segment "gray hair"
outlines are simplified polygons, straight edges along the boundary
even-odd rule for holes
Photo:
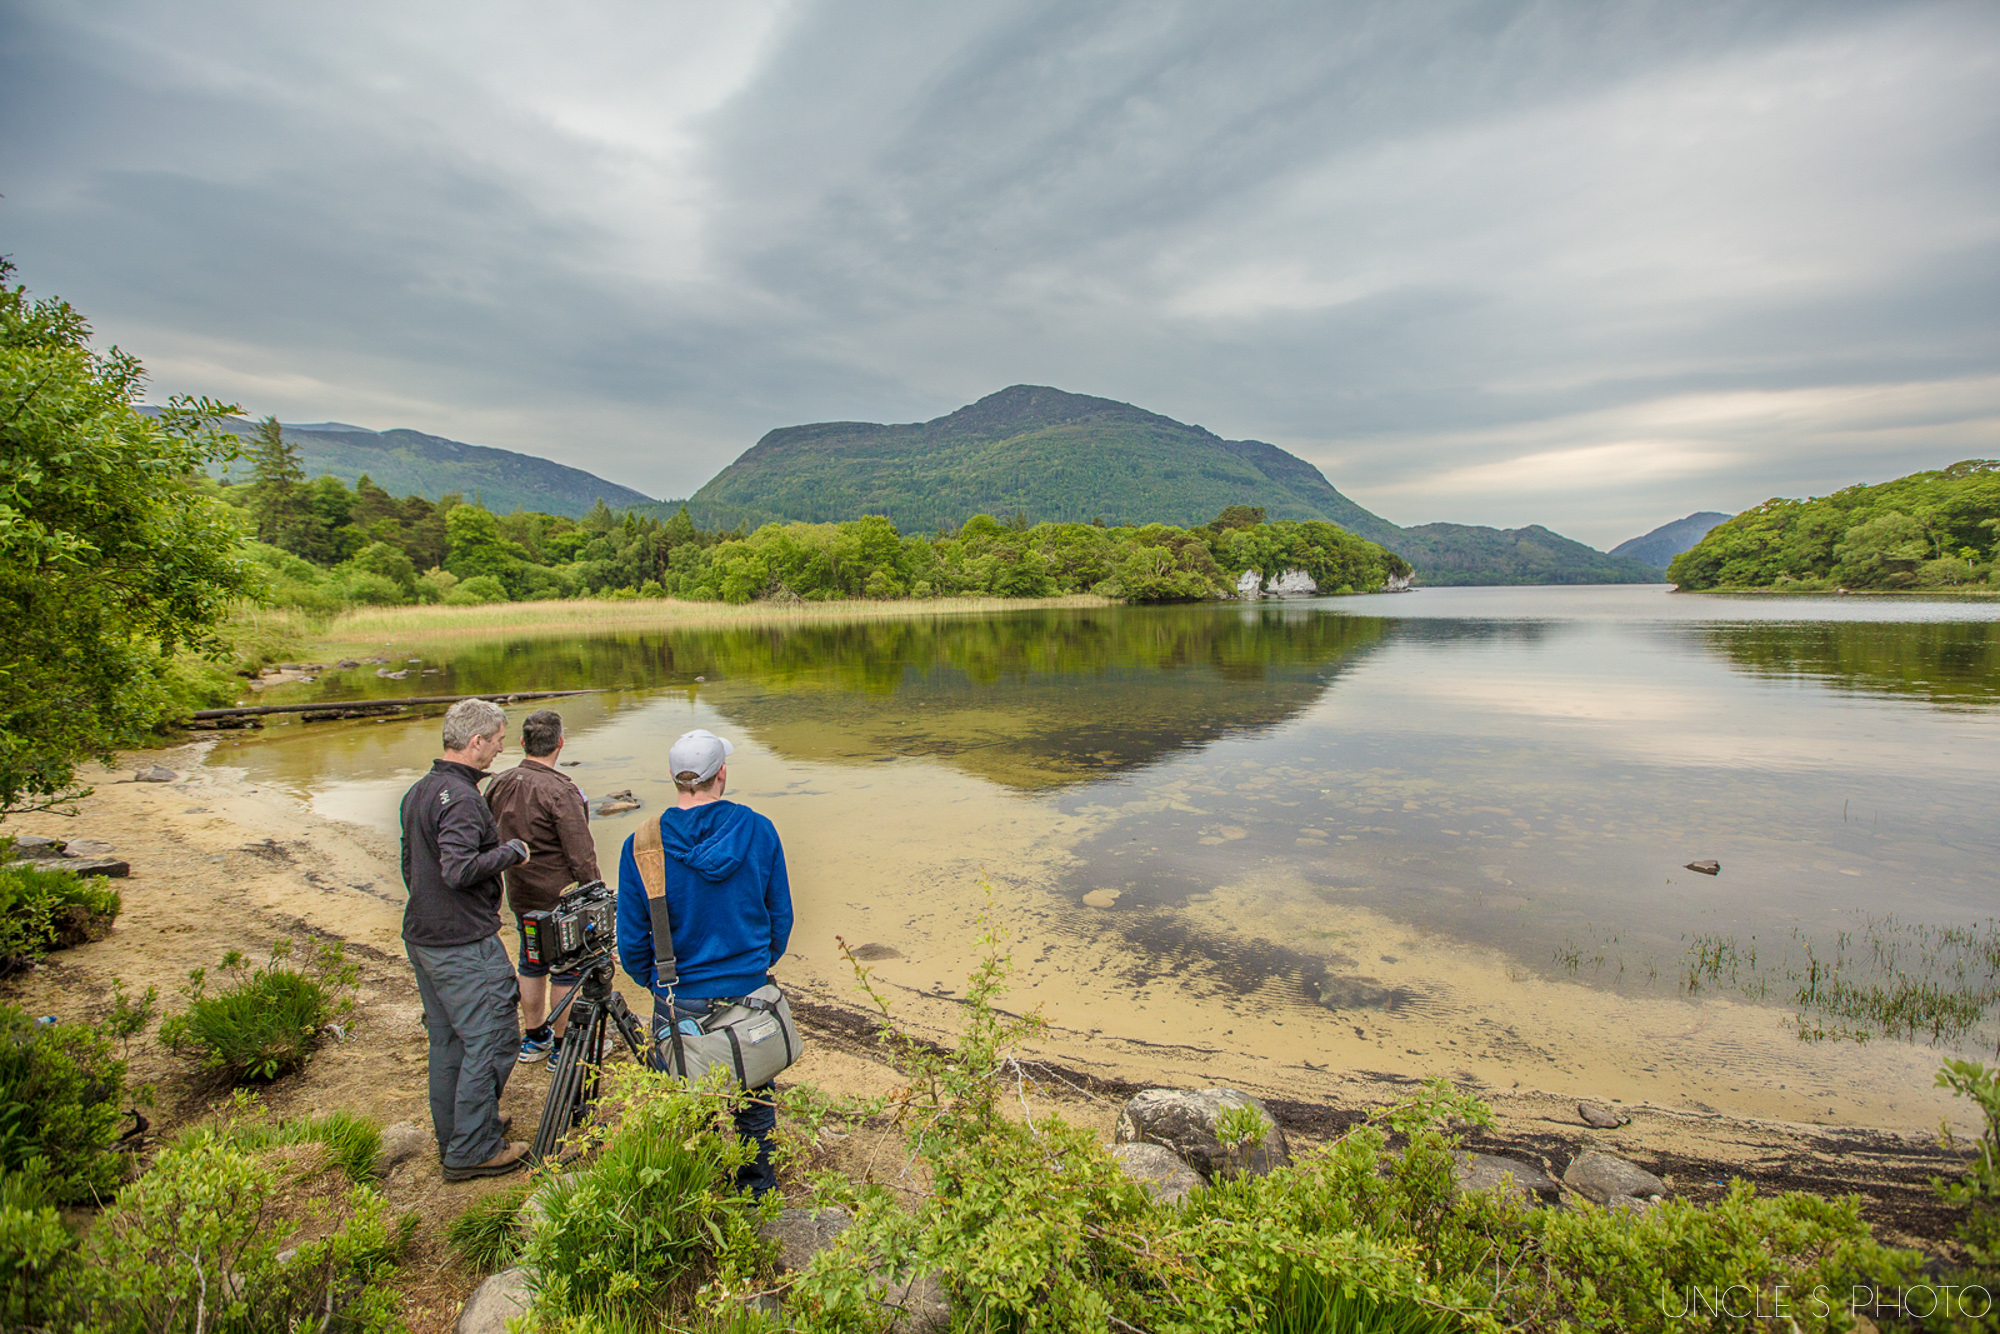
[[[443,749],[450,752],[463,752],[474,739],[491,735],[506,725],[505,711],[487,699],[469,698],[454,704],[444,716],[442,728]]]

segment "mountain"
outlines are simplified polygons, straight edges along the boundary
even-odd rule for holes
[[[1429,583],[1657,582],[1660,570],[1576,543],[1537,526],[1511,531],[1442,523],[1404,530],[1345,497],[1311,464],[1265,441],[1232,440],[1126,403],[1039,386],[1015,385],[933,421],[904,424],[831,422],[774,429],[693,495],[687,504],[696,522],[711,529],[789,520],[840,521],[871,513],[886,515],[907,533],[960,523],[975,514],[1026,515],[1031,520],[1200,525],[1231,504],[1262,506],[1270,519],[1326,520],[1402,554]]]
[[[522,508],[580,518],[601,498],[615,509],[651,504],[652,498],[579,469],[528,454],[469,444],[404,428],[381,432],[337,422],[282,425],[285,439],[299,448],[307,478],[330,474],[351,485],[364,473],[393,495],[419,494],[434,501],[446,492],[457,492],[499,514]],[[241,438],[254,434],[256,423],[237,419],[224,424]],[[249,475],[247,462],[240,461],[216,472],[241,480]]]
[[[1414,565],[1422,582],[1435,585],[1659,583],[1665,579],[1661,569],[1623,556],[1607,554],[1535,524],[1512,530],[1444,523],[1434,523],[1401,530],[1401,539],[1386,544]]]
[[[1664,570],[1674,557],[1692,548],[1713,528],[1733,516],[1717,512],[1700,512],[1661,526],[1642,536],[1628,540],[1611,549],[1610,555],[1627,557]]]

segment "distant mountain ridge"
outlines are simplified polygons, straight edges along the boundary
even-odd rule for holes
[[[1698,544],[1708,531],[1734,516],[1718,512],[1699,512],[1661,526],[1641,536],[1626,541],[1611,549],[1611,555],[1629,557],[1664,570],[1676,556]]]
[[[1537,525],[1511,531],[1446,523],[1404,529],[1370,512],[1335,489],[1315,466],[1266,441],[1222,439],[1214,433],[1122,402],[1041,386],[1015,385],[932,421],[902,424],[829,422],[773,429],[687,501],[694,520],[708,528],[794,520],[825,522],[883,513],[907,533],[960,523],[975,514],[1026,515],[1030,521],[1201,524],[1232,503],[1261,506],[1274,519],[1326,520],[1398,552],[1430,583],[1658,582],[1661,570],[1576,543]]]
[[[653,504],[653,498],[580,469],[529,454],[466,443],[407,429],[378,431],[338,422],[281,425],[286,440],[298,447],[307,478],[331,474],[351,486],[363,473],[393,495],[417,494],[434,501],[447,492],[457,492],[500,514],[525,508],[577,518],[588,512],[601,496],[607,505],[620,510]],[[253,422],[235,418],[224,426],[244,438],[256,430]],[[247,465],[241,461],[217,473],[239,479],[247,475]]]

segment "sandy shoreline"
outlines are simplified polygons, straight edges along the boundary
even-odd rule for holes
[[[114,975],[133,991],[154,984],[171,1012],[189,968],[212,965],[231,947],[260,955],[279,937],[343,940],[362,971],[357,1022],[348,1041],[327,1046],[303,1075],[273,1085],[268,1100],[281,1113],[347,1108],[385,1123],[425,1119],[422,1013],[400,944],[401,887],[394,843],[376,829],[323,818],[280,788],[206,760],[212,742],[134,757],[179,772],[173,784],[133,783],[130,768],[86,773],[97,789],[75,821],[37,815],[8,823],[8,832],[103,840],[131,863],[123,914],[108,939],[51,956],[44,966],[6,984],[0,998],[36,1013],[76,1017],[106,1012]],[[1714,1198],[1735,1175],[1769,1188],[1859,1192],[1884,1239],[1930,1243],[1949,1234],[1952,1221],[1929,1192],[1930,1176],[1956,1174],[1962,1161],[1927,1131],[1824,1125],[1726,1115],[1656,1098],[1624,1102],[1633,1123],[1616,1131],[1591,1132],[1576,1115],[1576,1096],[1481,1083],[1476,1090],[1492,1104],[1499,1124],[1472,1147],[1521,1154],[1559,1171],[1582,1146],[1596,1144],[1659,1171],[1691,1199]],[[1059,1007],[1049,1039],[1035,1054],[1049,1068],[1053,1088],[1078,1087],[1060,1101],[1064,1114],[1094,1126],[1107,1141],[1119,1101],[1138,1087],[1232,1085],[1268,1098],[1288,1131],[1308,1142],[1339,1132],[1412,1082],[1409,1073],[1251,1057],[1229,1042],[1086,1028]],[[813,1049],[789,1077],[838,1092],[879,1093],[897,1081],[873,1053],[869,1025],[841,962],[814,949],[778,972],[797,998]],[[882,932],[907,944],[933,938],[938,958],[887,960],[877,975],[919,1030],[942,1036],[953,1026],[967,943],[940,939],[954,924],[940,921],[923,930]],[[143,1038],[132,1046],[133,1080],[158,1085],[157,1120],[166,1131],[197,1117],[222,1092],[191,1077],[186,1062]],[[471,1283],[428,1227],[410,1278],[413,1323],[430,1329]],[[392,1198],[434,1222],[453,1216],[478,1190],[440,1185],[432,1168],[389,1183]],[[546,1080],[539,1066],[522,1066],[506,1095],[518,1128],[532,1128]],[[1016,1004],[1052,964],[1043,956],[1025,959]],[[1172,1005],[1172,978],[1144,982],[1161,1004]],[[824,933],[831,919],[801,910]],[[628,999],[644,1007],[642,994],[625,982]]]

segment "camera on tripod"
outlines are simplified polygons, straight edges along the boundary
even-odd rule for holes
[[[552,974],[578,971],[578,966],[609,954],[616,944],[616,893],[599,880],[564,891],[554,908],[522,915],[523,953],[525,960],[545,966]]]

